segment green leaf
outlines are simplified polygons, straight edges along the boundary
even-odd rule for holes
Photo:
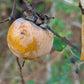
[[[35,84],[34,81],[28,81],[27,84]]]
[[[2,10],[2,6],[0,6],[0,10]]]
[[[67,45],[65,42],[58,38],[59,37],[54,36],[54,42],[53,43],[55,50],[60,51],[62,51]]]
[[[26,0],[30,3],[32,3],[32,0]]]
[[[36,10],[37,13],[39,14],[43,11],[45,7],[45,3],[40,3],[42,4],[39,4]]]
[[[70,30],[66,32],[66,35],[71,35],[72,34],[72,30],[71,32]]]
[[[72,52],[77,56],[80,57],[82,55],[80,53],[71,47]],[[81,50],[80,46],[79,48],[78,46],[77,48]]]
[[[82,16],[79,16],[78,19],[82,24]]]
[[[59,25],[62,31],[63,30],[65,29],[65,24],[61,23],[61,25]]]
[[[55,83],[59,84],[57,83],[61,80],[66,80],[68,76],[67,75],[67,74],[63,75],[60,75],[55,78],[51,78],[46,84],[57,84]]]
[[[65,13],[65,15],[68,14],[69,14],[75,10],[76,10],[77,7],[72,6],[67,4],[63,2],[58,1],[60,2],[56,5],[56,9],[62,11],[64,15]],[[63,11],[63,9],[64,9],[64,10]]]
[[[60,84],[73,84],[72,81],[71,82],[68,78],[67,80],[63,80],[58,83]]]

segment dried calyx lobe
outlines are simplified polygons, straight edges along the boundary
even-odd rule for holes
[[[35,23],[35,24],[40,26],[41,24],[45,24],[46,23],[47,24],[48,23],[50,19],[54,19],[54,17],[48,17],[47,15],[41,14],[36,13],[38,17],[37,18],[34,14],[33,16],[33,12],[31,10],[25,9],[24,11],[24,15],[26,19]]]

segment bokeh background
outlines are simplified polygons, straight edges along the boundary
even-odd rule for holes
[[[26,62],[22,70],[23,72],[24,79],[26,83],[27,84],[84,84],[84,66],[82,65],[83,63],[76,57],[77,55],[80,59],[80,54],[72,48],[55,36],[53,36],[54,38],[53,47],[51,51],[48,55],[43,58],[38,60],[34,60],[30,61],[31,60],[26,60]],[[70,42],[76,46],[80,49],[81,49],[81,22],[82,24],[81,12],[78,6],[78,0],[28,0],[33,6],[37,12],[37,13],[42,14],[40,13],[45,14],[52,17],[54,16],[55,18],[48,23],[53,29],[56,32],[61,36],[66,38],[71,41]],[[21,81],[18,68],[15,57],[9,49],[7,45],[7,33],[12,21],[11,22],[7,22],[0,24],[0,84],[21,84]],[[0,0],[0,20],[2,20],[10,16],[12,9],[13,4],[13,0]],[[26,8],[24,2],[23,4],[22,0],[17,0],[17,4],[15,16],[18,18],[23,16],[23,12],[22,11]],[[73,56],[76,61],[76,63],[75,64],[71,63],[71,59]],[[22,59],[21,59],[20,60],[21,65],[23,61]],[[80,73],[77,73],[77,69],[78,71]],[[81,62],[81,67],[80,65]]]

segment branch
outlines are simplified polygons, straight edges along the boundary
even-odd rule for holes
[[[67,46],[72,55],[77,58],[80,59],[79,57],[75,55],[69,46]]]
[[[81,10],[82,14],[84,14],[84,0],[79,0],[79,7]]]
[[[16,4],[17,0],[14,0],[14,3],[11,15],[12,20],[13,19],[15,19],[15,14]]]
[[[81,4],[83,10],[84,8],[84,0],[79,0],[80,5]]]
[[[73,48],[80,53],[82,52],[68,40],[66,39],[65,39],[52,30],[48,25],[47,28],[48,29],[55,35],[62,40],[67,44]]]
[[[16,5],[17,0],[14,0],[13,8],[11,13],[10,17],[5,19],[1,21],[0,20],[0,24],[5,22],[10,21],[13,19],[14,21],[15,17],[15,13]]]
[[[39,17],[36,12],[33,8],[31,4],[26,0],[23,0],[23,1],[25,4],[28,10],[32,11],[34,17],[39,18]]]
[[[0,24],[5,22],[9,21],[9,18],[7,18],[1,21],[0,20]]]
[[[23,84],[25,84],[22,73],[21,64],[20,66],[19,58],[17,56],[16,58],[19,69],[21,79],[22,83]]]
[[[0,24],[5,22],[10,21],[15,19],[15,14],[16,4],[17,0],[14,0],[13,8],[11,13],[10,17],[5,19],[1,21],[0,20]],[[16,57],[17,62],[19,69],[21,79],[22,83],[23,84],[25,84],[22,73],[21,67],[19,62],[19,58]]]
[[[66,43],[73,48],[80,53],[82,52],[68,40],[66,39],[65,39],[56,33],[48,26],[47,25],[47,29],[48,29],[55,35]],[[37,16],[38,19],[40,17],[38,15],[32,7],[30,3],[26,0],[23,0],[23,1],[28,9],[31,10],[34,16]]]
[[[65,39],[53,31],[48,25],[47,28],[49,30],[55,35],[77,51],[80,53],[82,52],[75,46],[69,40]],[[17,2],[17,0],[14,0],[14,5],[13,5],[13,8],[11,14],[9,18],[5,19],[4,20],[0,21],[0,24],[11,20],[14,20],[15,19],[15,9],[16,9],[16,2]],[[27,0],[23,0],[24,3],[25,3],[26,6],[26,5],[28,10],[31,10],[33,15],[35,18],[40,18],[34,9],[32,8],[31,4],[29,2],[27,2]],[[19,68],[20,76],[21,77],[22,84],[25,84],[24,79],[23,80],[22,69],[21,69],[21,65],[20,65],[19,58],[16,57],[17,63]],[[80,7],[83,7],[79,5]],[[81,0],[82,1],[82,0]],[[84,11],[84,10],[83,10]],[[83,12],[84,13],[84,12]]]

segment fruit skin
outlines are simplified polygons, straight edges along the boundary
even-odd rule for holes
[[[22,18],[18,18],[20,19],[15,20],[11,26],[10,26],[7,37],[8,46],[11,51],[18,57],[25,59],[37,59],[42,57],[48,54],[50,51],[52,47],[53,43],[53,35],[49,30],[43,29],[36,25],[32,22],[26,20]]]

